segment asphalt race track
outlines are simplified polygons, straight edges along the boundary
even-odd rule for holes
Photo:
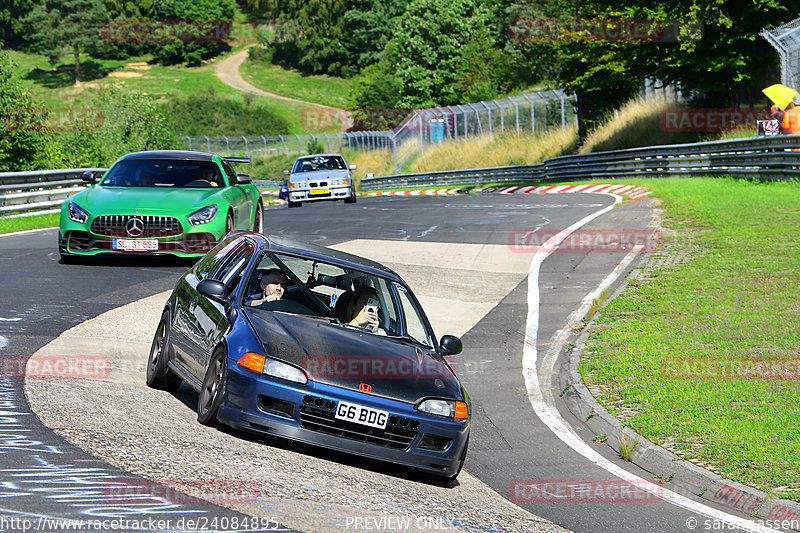
[[[644,232],[654,223],[649,200],[624,203],[607,194],[485,195],[363,198],[355,206],[335,203],[267,210],[265,231],[358,253],[389,265],[408,281],[423,304],[438,336],[447,333],[461,334],[465,348],[454,364],[473,401],[472,435],[464,473],[453,486],[441,486],[387,465],[275,441],[261,441],[238,433],[201,427],[194,419],[196,396],[185,387],[173,395],[144,388],[142,352],[146,354],[164,299],[187,264],[158,258],[113,258],[76,265],[59,264],[55,229],[0,236],[0,302],[1,391],[3,404],[0,431],[0,531],[24,529],[11,518],[31,520],[29,532],[47,518],[113,519],[121,516],[143,521],[130,531],[245,530],[285,527],[305,531],[560,531],[655,531],[662,532],[763,530],[735,515],[668,486],[655,497],[636,490],[619,499],[620,481],[613,471],[653,481],[651,475],[620,459],[605,444],[591,444],[594,436],[559,401],[557,378],[560,360],[551,348],[561,331],[579,326],[573,313],[604,280],[616,286],[627,271],[648,259],[646,253],[564,246],[539,263],[526,238],[537,228],[551,235],[583,221],[583,228],[601,236],[605,230]],[[229,480],[250,491],[252,497],[219,505],[185,498],[136,500],[117,497],[114,488],[147,480]],[[118,372],[98,380],[35,379],[23,384],[15,365],[33,355],[71,352],[77,355],[119,357]],[[555,487],[584,484],[608,495],[607,501],[589,503],[574,495],[531,494],[523,488],[551,481]],[[176,524],[177,518],[201,518],[191,526]],[[596,456],[587,458],[582,446],[590,446]],[[255,524],[246,521],[248,515],[262,518]],[[107,523],[103,530],[124,530]]]

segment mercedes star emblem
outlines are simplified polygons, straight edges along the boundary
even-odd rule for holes
[[[129,236],[133,237],[137,237],[141,235],[144,231],[145,227],[144,223],[142,219],[138,217],[133,217],[128,220],[126,226],[126,230]]]

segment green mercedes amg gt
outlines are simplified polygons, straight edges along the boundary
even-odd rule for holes
[[[152,254],[169,254],[181,257],[203,256],[225,235],[235,230],[263,231],[263,206],[260,192],[249,176],[235,172],[230,162],[248,161],[247,159],[225,158],[207,153],[183,151],[151,151],[127,154],[115,162],[99,181],[88,171],[83,178],[92,185],[67,200],[61,205],[59,250],[65,263],[77,257],[105,253]]]

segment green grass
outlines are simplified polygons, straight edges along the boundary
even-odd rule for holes
[[[240,73],[247,82],[267,92],[333,107],[344,108],[351,83],[349,79],[340,78],[323,75],[306,75],[295,70],[285,69],[279,66],[260,61],[252,61],[248,58],[241,66]]]
[[[72,107],[91,107],[94,93],[100,89],[113,86],[140,92],[159,98],[172,94],[192,95],[212,87],[217,95],[245,100],[245,94],[226,85],[215,76],[215,61],[199,67],[169,66],[147,63],[151,58],[147,56],[125,60],[97,60],[82,55],[82,82],[80,86],[74,86],[74,73],[72,59],[66,56],[53,70],[43,56],[15,51],[9,51],[18,64],[18,75],[24,84],[37,98],[44,105],[57,108]],[[286,120],[292,133],[302,134],[308,131],[308,105],[262,96],[252,96],[253,103],[269,107]],[[323,132],[340,131],[340,123],[334,123],[330,128],[317,130]],[[238,132],[229,132],[234,136]]]
[[[800,362],[800,241],[797,205],[800,183],[759,183],[725,178],[684,180],[670,179],[634,182],[649,187],[665,206],[666,225],[677,233],[665,238],[666,251],[687,254],[688,261],[668,267],[649,269],[650,282],[632,282],[622,295],[600,311],[580,366],[584,380],[606,392],[597,399],[626,425],[647,438],[681,453],[685,458],[708,464],[724,477],[769,491],[779,487],[800,488],[800,382],[795,380],[669,379],[662,370],[663,363],[677,358],[722,360],[787,358]],[[800,493],[788,492],[780,496],[800,500]]]
[[[41,215],[35,216],[12,218],[0,217],[0,234],[3,234],[35,229],[58,227],[60,214],[55,214]]]

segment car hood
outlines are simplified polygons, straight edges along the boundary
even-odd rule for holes
[[[129,214],[136,208],[140,214],[175,214],[188,213],[214,203],[214,199],[220,190],[201,188],[192,189],[176,188],[100,187],[96,186],[81,192],[72,199],[94,216],[109,214]]]
[[[369,394],[415,404],[425,398],[462,399],[461,386],[451,369],[435,351],[409,342],[360,331],[353,328],[306,316],[248,308],[245,311],[268,356],[303,368],[312,381],[357,391],[365,384],[373,387]]]
[[[344,169],[340,169],[338,170],[323,170],[309,171],[300,173],[292,174],[290,178],[294,181],[306,181],[311,180],[345,178],[349,177],[349,171]]]

